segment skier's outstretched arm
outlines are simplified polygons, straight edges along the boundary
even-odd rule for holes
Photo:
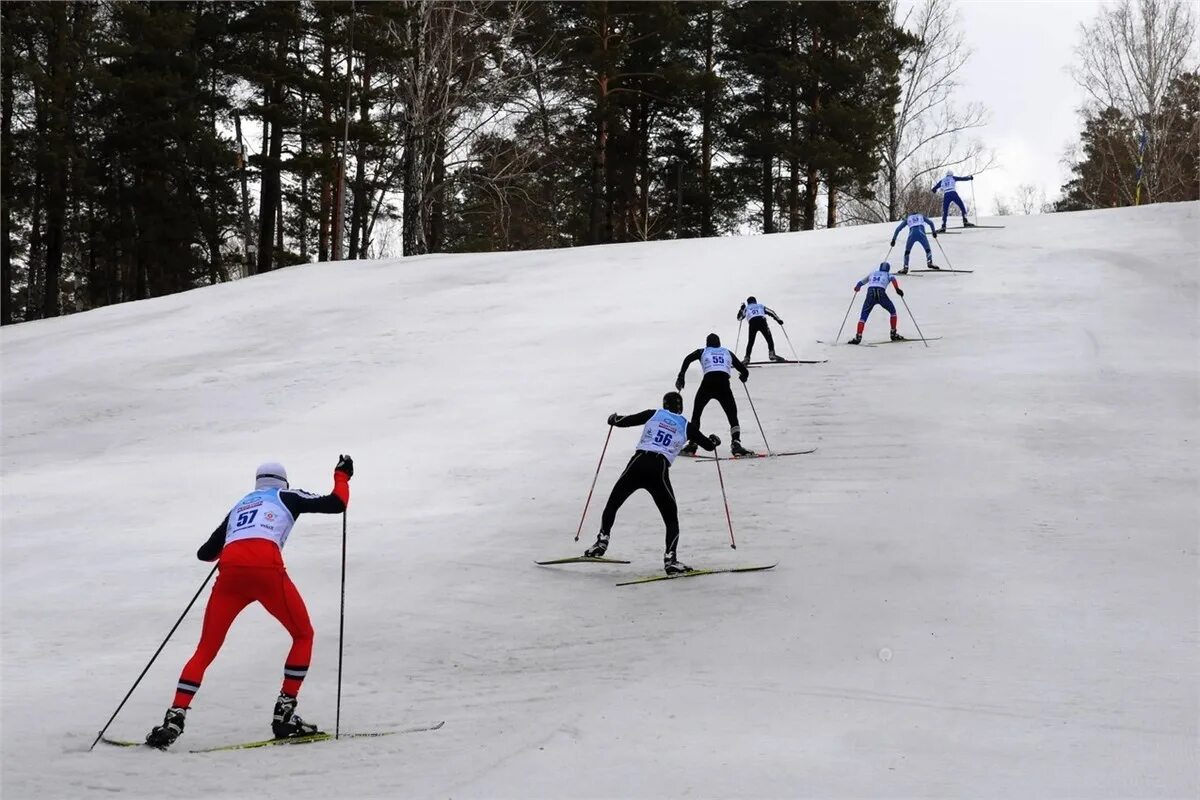
[[[654,415],[655,411],[650,409],[624,416],[614,413],[608,417],[608,423],[615,427],[635,427],[639,425],[644,425]]]
[[[220,555],[223,549],[227,528],[228,516],[225,516],[213,531],[209,538],[198,550],[196,555],[199,560],[210,562],[215,561]]]
[[[340,456],[334,471],[334,487],[330,494],[321,496],[295,489],[281,490],[279,494],[280,499],[294,518],[304,513],[339,514],[346,510],[350,498],[349,483],[354,471],[353,459],[349,456]]]
[[[684,358],[675,384],[677,390],[682,390],[685,384],[685,374],[691,363],[698,361],[701,357],[703,352],[701,349],[697,349]]]

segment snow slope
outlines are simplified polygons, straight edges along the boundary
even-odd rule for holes
[[[187,293],[2,330],[2,784],[3,797],[443,797],[450,798],[867,797],[1197,797],[1198,653],[1198,216],[1197,203],[1001,220],[1008,227],[939,238],[953,264],[976,273],[900,278],[930,346],[828,347],[858,279],[883,255],[890,225],[784,235],[307,266]],[[446,719],[440,732],[201,756],[185,749],[265,737],[288,637],[259,607],[244,612],[206,678],[175,753],[87,747],[208,573],[192,553],[269,457],[284,461],[296,485],[325,492],[339,451],[355,455],[346,595],[343,730],[375,730]],[[619,515],[610,553],[634,564],[537,568],[532,560],[581,552],[572,538],[606,433],[605,416],[652,407],[671,386],[681,358],[714,330],[733,342],[737,305],[751,293],[778,311],[801,357],[829,357],[827,365],[755,369],[749,387],[772,448],[820,447],[812,456],[725,464],[724,476],[739,547],[731,551],[714,464],[687,461],[672,470],[683,525],[680,558],[696,566],[778,562],[775,571],[616,588],[614,582],[661,569],[662,526],[647,496],[635,495]],[[285,555],[318,631],[300,713],[328,727],[334,724],[341,531],[337,517],[301,519]],[[135,739],[159,721],[199,633],[200,607],[193,609],[109,731]],[[604,499],[636,442],[636,430],[614,431],[583,534],[593,538]],[[762,447],[756,424],[738,387],[747,444]],[[728,439],[727,427],[713,404],[701,424]],[[867,340],[885,338],[886,318],[876,311]]]

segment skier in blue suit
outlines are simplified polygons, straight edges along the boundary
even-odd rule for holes
[[[910,253],[915,243],[920,243],[925,250],[928,269],[937,270],[941,268],[933,264],[932,253],[928,240],[925,235],[925,224],[929,226],[931,234],[936,238],[938,232],[933,221],[923,214],[908,214],[896,227],[891,238],[891,247],[895,246],[897,237],[906,225],[909,231],[904,253],[904,265],[898,274],[908,274]]]
[[[960,211],[963,221],[963,227],[973,227],[974,225],[968,221],[965,205],[955,188],[957,181],[972,181],[974,176],[955,176],[952,170],[948,170],[943,178],[932,187],[932,193],[936,194],[940,189],[943,194],[943,214],[941,232],[945,232],[948,217],[948,213],[951,203],[956,204]]]

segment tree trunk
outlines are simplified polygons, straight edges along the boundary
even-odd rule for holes
[[[609,109],[608,104],[609,80],[607,57],[608,41],[608,8],[606,0],[601,0],[599,7],[600,14],[598,36],[601,50],[605,55],[596,78],[597,86],[595,132],[591,176],[589,243],[594,244],[607,241],[612,237],[605,238],[606,229],[611,233],[611,211],[607,206],[607,161]]]
[[[71,124],[71,91],[74,80],[69,51],[68,4],[50,4],[50,16],[53,21],[52,37],[47,57],[49,68],[49,90],[46,141],[48,152],[46,182],[46,253],[44,290],[42,300],[42,317],[47,318],[57,316],[60,312],[59,288],[63,258],[65,214],[68,200],[68,176],[71,156],[68,139],[68,131]]]
[[[714,237],[711,170],[713,139],[715,94],[713,83],[715,76],[713,6],[709,3],[705,9],[705,81],[702,104],[701,163],[701,237]]]
[[[258,273],[270,272],[273,266],[276,215],[281,206],[281,164],[282,160],[284,87],[282,77],[275,76],[266,88],[266,101],[264,109],[264,124],[270,119],[269,134],[263,138],[269,144],[262,171],[259,231]],[[280,30],[276,47],[277,64],[284,64],[287,56],[287,34]]]
[[[238,161],[241,198],[241,214],[242,230],[245,259],[245,275],[255,274],[256,265],[250,254],[253,244],[251,228],[250,205],[248,187],[246,152],[241,127],[241,116],[235,112],[233,116],[238,144]]]
[[[318,261],[325,262],[329,260],[330,252],[330,228],[332,219],[334,171],[332,149],[332,105],[329,91],[333,81],[332,52],[332,41],[333,33],[332,16],[324,17],[328,22],[323,31],[321,68],[322,82],[321,102],[322,106],[321,171],[318,232]]]
[[[0,122],[2,126],[0,133],[0,326],[14,322],[12,246],[12,204],[14,197],[14,183],[12,179],[12,118],[14,99],[13,78],[12,73],[16,65],[13,41],[12,32],[0,38],[0,110]],[[2,10],[5,18],[15,13],[15,6],[5,5]]]
[[[366,138],[370,123],[371,100],[367,88],[371,85],[372,65],[365,52],[360,60],[362,71],[362,84],[365,90],[360,94],[359,111],[359,120],[362,127],[356,147],[356,163],[355,176],[352,189],[353,203],[351,214],[351,225],[349,259],[361,258],[366,249],[365,230],[369,209],[368,190],[366,176],[367,146]]]
[[[446,158],[447,158],[445,137],[439,134],[435,154],[429,232],[429,252],[434,253],[442,252],[444,246],[445,226]]]
[[[788,122],[789,126],[788,149],[788,230],[793,232],[800,230],[800,155],[801,150],[800,133],[800,98],[796,79],[793,75],[789,78],[788,95]],[[801,56],[798,31],[798,21],[795,13],[789,13],[789,55],[794,58]]]
[[[760,156],[760,196],[763,209],[763,233],[768,234],[776,232],[775,219],[774,194],[774,132],[769,123],[773,109],[769,95],[769,88],[764,78],[761,84],[762,97],[760,131],[760,145],[762,149]]]
[[[826,223],[826,228],[832,228],[836,227],[837,191],[835,186],[831,184],[827,184],[827,193],[828,197]]]

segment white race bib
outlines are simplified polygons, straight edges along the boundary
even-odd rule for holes
[[[925,219],[923,215],[919,214],[908,215],[907,224],[910,229],[915,228],[922,228],[925,223]]]
[[[766,316],[765,304],[755,303],[753,304],[748,304],[746,307],[745,318],[750,319]]]
[[[282,550],[295,521],[291,514],[279,499],[279,488],[271,488],[253,492],[245,496],[233,509],[228,516],[225,543],[254,538],[268,539],[275,542]]]
[[[685,416],[675,414],[664,409],[659,409],[645,425],[636,449],[638,450],[663,454],[671,464],[686,443],[688,422]]]
[[[957,182],[953,176],[945,176],[940,183],[940,189],[944,192],[946,192],[954,190]]]
[[[721,371],[727,374],[731,373],[732,359],[730,352],[725,347],[710,347],[703,350],[701,357],[702,372],[705,374],[716,371]]]
[[[878,269],[868,277],[866,284],[868,288],[882,288],[886,289],[892,278],[891,274]]]

